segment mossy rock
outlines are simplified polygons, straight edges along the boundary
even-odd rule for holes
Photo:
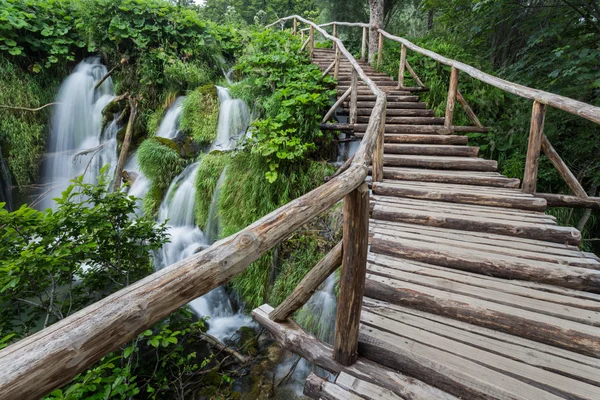
[[[180,128],[193,138],[200,145],[212,143],[216,139],[217,131],[219,108],[219,102],[217,94],[217,89],[215,85],[206,85],[198,88],[188,94],[183,102],[183,112],[181,117]]]
[[[173,141],[173,140],[161,137],[154,137],[150,139],[153,140],[159,143],[172,149],[178,153],[181,154],[179,146]]]

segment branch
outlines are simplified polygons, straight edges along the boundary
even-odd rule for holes
[[[37,108],[17,107],[2,105],[0,105],[0,109],[10,109],[14,110],[27,111],[36,112],[41,110],[47,107],[56,105],[61,104],[58,102],[51,102],[53,103],[49,103]]]
[[[119,64],[115,66],[109,71],[98,81],[94,87],[94,90],[96,90],[104,83],[106,79],[108,79],[115,70],[116,68],[120,66],[120,64]]]
[[[227,353],[236,358],[239,362],[245,364],[251,359],[241,354],[235,350],[225,345],[215,337],[206,333],[200,333],[200,338],[219,350]]]

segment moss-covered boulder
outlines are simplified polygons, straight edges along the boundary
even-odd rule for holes
[[[216,138],[218,121],[219,103],[216,86],[212,85],[206,85],[198,88],[188,94],[183,102],[183,111],[180,124],[180,128],[193,138],[199,144],[204,145],[212,143]]]

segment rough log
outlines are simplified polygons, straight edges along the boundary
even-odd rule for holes
[[[113,191],[117,191],[121,187],[123,170],[127,158],[128,152],[133,134],[134,126],[137,115],[137,111],[138,103],[137,99],[130,99],[129,104],[129,118],[124,139],[119,157],[114,179],[113,186]]]
[[[4,380],[0,388],[0,399],[7,400],[39,399],[56,388],[68,383],[79,373],[97,361],[103,356],[119,347],[190,301],[229,281],[232,277],[244,271],[246,267],[311,219],[331,207],[363,182],[367,172],[366,164],[352,164],[345,173],[303,196],[294,200],[232,236],[221,240],[205,250],[157,272],[91,305],[45,329],[0,351],[0,368]]]
[[[22,107],[14,106],[0,105],[0,109],[5,109],[23,111],[37,112],[48,107],[60,104],[61,103],[53,102],[44,105],[40,107],[34,108]]]
[[[541,198],[546,199],[548,206],[557,207],[568,207],[583,208],[600,209],[600,197],[589,197],[585,198],[574,196],[559,194],[539,193],[535,193],[535,196]]]
[[[354,394],[347,390],[312,373],[306,378],[303,394],[311,398],[319,400],[319,399],[326,400],[365,400],[365,398]]]
[[[353,88],[349,88],[336,102],[327,113],[324,117],[321,123],[321,125],[325,124],[333,115],[335,112],[341,105],[351,94],[351,89]]]
[[[373,156],[372,169],[372,178],[374,182],[382,182],[383,180],[384,151],[384,144],[385,128],[386,114],[387,110],[384,104],[383,112],[381,116],[382,121],[378,135],[376,146]]]
[[[538,173],[539,159],[542,142],[546,107],[544,104],[535,101],[533,105],[528,144],[526,162],[522,187],[522,192],[533,194],[536,190],[537,177]]]
[[[401,45],[401,49],[400,60],[398,78],[398,89],[402,88],[404,85],[406,60],[406,47],[403,45]]]
[[[565,181],[575,196],[582,198],[587,198],[588,196],[586,192],[567,166],[553,147],[546,136],[547,135],[543,135],[541,144],[541,148]]]
[[[406,64],[406,68],[419,87],[424,88],[425,88],[425,86],[413,69],[407,60],[405,63]]]
[[[349,131],[353,131],[354,127],[354,124],[333,123],[321,123],[319,127],[322,130],[334,130]]]
[[[332,273],[341,265],[342,259],[342,242],[340,241],[332,250],[311,269],[293,291],[268,317],[277,322],[284,321],[305,304],[325,280]]]
[[[351,85],[350,107],[349,116],[349,122],[352,124],[356,123],[357,119],[357,97],[358,79],[358,75],[355,69],[352,70]]]
[[[294,18],[293,23],[293,35],[296,35],[297,33],[297,20],[298,19]]]
[[[457,92],[457,98],[459,102],[462,106],[469,119],[478,127],[483,127],[483,126],[471,108],[468,103],[459,90]]]
[[[378,69],[381,65],[383,54],[383,37],[381,33],[379,33],[378,40],[377,62],[377,67]]]
[[[365,62],[366,60],[367,40],[367,27],[363,27],[362,41],[361,52],[361,56],[360,60],[361,62]]]
[[[334,67],[337,67],[337,59],[334,59],[331,63],[325,70],[322,74],[321,77],[322,80],[327,74],[329,74]],[[333,73],[335,78],[335,75],[337,71]]]
[[[97,90],[112,74],[121,64],[117,64],[119,65],[116,65],[109,71],[98,81],[94,87],[95,90]],[[123,64],[126,61],[122,61]],[[122,59],[125,60],[127,59]]]
[[[463,72],[476,79],[491,85],[507,92],[529,99],[566,111],[600,124],[600,107],[591,105],[562,96],[536,89],[531,88],[498,78],[461,62],[444,57],[434,52],[422,48],[403,38],[398,37],[379,29],[378,31],[387,38],[403,44],[409,49],[439,62],[445,65],[453,67]]]
[[[457,94],[458,88],[458,71],[456,68],[452,67],[451,71],[449,88],[448,92],[447,103],[445,112],[444,125],[446,128],[451,129],[453,124],[453,116]]]
[[[360,357],[357,362],[351,366],[346,367],[335,361],[330,357],[334,349],[303,330],[296,324],[289,320],[282,323],[277,323],[269,319],[269,315],[273,308],[266,304],[252,311],[253,318],[262,326],[268,330],[277,341],[286,349],[304,358],[310,362],[328,371],[338,374],[343,372],[360,379],[388,389],[394,393],[406,399],[417,400],[457,400],[454,396],[450,395],[411,377],[405,376]]]
[[[369,190],[365,183],[344,198],[343,213],[344,217],[343,230],[343,259],[339,290],[335,329],[334,350],[334,359],[343,365],[349,366],[356,362],[358,355],[358,334],[364,287],[368,246],[369,204]]]
[[[314,27],[311,25],[309,29],[309,53],[312,60],[314,53]]]
[[[341,60],[339,59],[341,58],[339,49],[335,51],[337,52],[336,53],[334,61],[335,68],[334,69],[334,79],[336,79],[336,81],[339,77],[339,68]]]
[[[219,340],[213,336],[209,334],[205,333],[199,333],[200,339],[208,343],[212,346],[218,350],[226,353],[238,360],[239,363],[246,364],[252,359],[248,357],[241,354],[232,348],[225,345]]]

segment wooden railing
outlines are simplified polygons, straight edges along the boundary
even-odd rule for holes
[[[383,151],[382,132],[385,119],[386,95],[372,82],[340,41],[313,23],[297,16],[293,16],[279,20],[283,22],[294,19],[309,25],[313,39],[315,31],[334,43],[341,57],[345,57],[354,69],[357,79],[361,79],[376,97],[375,105],[363,140],[347,169],[325,184],[276,210],[234,235],[217,242],[207,249],[155,273],[89,306],[51,326],[0,351],[0,400],[37,399],[68,383],[78,374],[98,361],[101,357],[133,339],[139,334],[187,303],[228,282],[246,269],[249,265],[305,224],[343,199],[344,203],[344,232],[343,243],[336,246],[308,275],[304,282],[309,289],[318,286],[341,261],[342,266],[334,358],[341,364],[348,365],[353,363],[357,356],[359,315],[364,287],[367,248],[369,200],[365,180],[372,157],[381,163]],[[306,294],[300,293],[295,302],[287,300],[273,317],[281,319],[289,316],[290,312],[306,301]]]

